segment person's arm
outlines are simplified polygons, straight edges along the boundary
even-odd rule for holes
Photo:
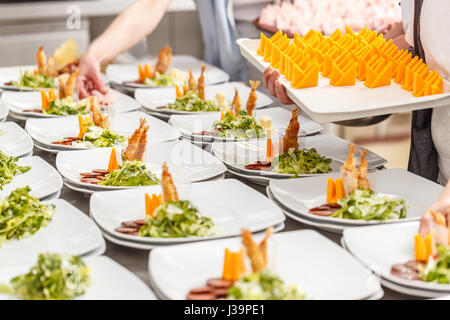
[[[80,72],[77,81],[80,99],[86,97],[94,93],[100,96],[108,92],[100,76],[100,66],[111,61],[120,54],[132,47],[153,31],[159,23],[163,16],[171,0],[137,0],[117,17],[102,35],[91,44],[80,63]]]

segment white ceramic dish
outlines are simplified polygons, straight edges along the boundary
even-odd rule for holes
[[[391,275],[390,270],[393,265],[399,263],[404,263],[414,259],[414,236],[419,230],[419,220],[414,222],[391,224],[348,229],[344,230],[343,237],[348,250],[356,257],[373,271],[384,279],[398,287],[408,288],[415,290],[417,295],[433,297],[450,293],[450,285],[426,282],[422,281],[410,281]]]
[[[114,231],[122,222],[140,219],[145,219],[145,212],[144,197],[145,193],[152,194],[161,194],[161,186],[148,187],[137,190],[124,190],[112,192],[102,192],[96,193],[91,197],[90,204],[91,215],[96,223],[102,228],[117,238],[125,240],[155,244],[162,244],[188,242],[214,239],[239,235],[242,228],[247,228],[253,232],[257,232],[278,224],[284,221],[284,215],[274,204],[261,194],[237,180],[230,179],[220,181],[206,182],[177,186],[180,199],[189,200],[198,208],[201,215],[212,219],[216,226],[219,234],[213,236],[203,237],[171,238],[151,238],[128,235]]]
[[[206,113],[204,112],[194,112],[180,111],[158,108],[175,102],[176,96],[174,88],[170,87],[168,88],[157,88],[151,91],[144,89],[137,89],[135,92],[135,99],[143,105],[147,110],[164,114],[193,114]],[[214,100],[217,92],[223,93],[230,106],[235,94],[235,88],[238,89],[241,99],[243,107],[246,105],[251,88],[239,82],[233,82],[229,83],[224,83],[205,87],[205,100]],[[256,109],[270,105],[273,101],[270,97],[258,91],[257,94],[258,98],[256,104]]]
[[[442,186],[402,169],[387,169],[374,172],[368,174],[371,189],[378,193],[392,197],[405,199],[407,206],[407,216],[403,219],[394,219],[385,221],[369,220],[356,220],[326,217],[315,215],[309,213],[310,209],[326,203],[326,190],[328,177],[320,176],[303,179],[289,179],[285,180],[273,179],[270,182],[271,191],[277,200],[291,211],[304,218],[321,223],[330,224],[353,225],[362,225],[386,223],[406,222],[419,219],[426,210],[440,194],[443,190]],[[337,173],[331,176],[337,178],[341,175]],[[407,187],[414,186],[414,188]]]
[[[79,150],[88,148],[77,146],[68,146],[51,144],[53,142],[58,141],[68,137],[74,137],[78,136],[79,130],[79,125],[76,117],[62,117],[54,119],[31,119],[27,120],[25,128],[34,140],[42,146],[51,149],[55,149],[59,151],[64,150]],[[147,139],[149,143],[169,141],[180,138],[179,131],[163,121],[148,115],[142,112],[131,112],[129,113],[118,114],[111,119],[111,131],[122,135],[129,138],[135,130],[139,127],[139,118],[145,118],[150,128],[147,135]]]
[[[214,122],[220,119],[220,113],[211,113],[207,114],[187,115],[172,115],[169,120],[170,124],[179,129],[183,136],[188,137],[193,140],[197,140],[205,142],[222,141],[235,141],[235,139],[221,137],[217,137],[209,135],[201,135],[195,134],[204,131],[211,131]],[[274,131],[284,132],[291,118],[291,113],[290,109],[279,107],[255,110],[254,115],[258,123],[261,116],[269,116],[272,120]],[[300,129],[299,134],[301,136],[315,134],[323,130],[323,126],[313,121],[308,117],[303,114],[299,116]]]
[[[356,80],[356,85],[339,87],[331,86],[328,79],[319,75],[319,84],[317,87],[298,89],[293,88],[288,80],[282,75],[279,79],[286,90],[289,97],[313,119],[321,123],[341,121],[373,116],[431,108],[443,107],[450,105],[450,93],[415,98],[411,92],[401,89],[400,85],[393,82],[390,86],[386,86],[373,89],[370,89],[364,86],[363,82]],[[260,40],[256,39],[244,39],[238,39],[237,43],[241,49],[241,54],[253,65],[262,72],[271,64],[264,61],[263,58],[256,53],[259,47]]]
[[[339,246],[316,232],[309,230],[301,230],[274,234],[269,242],[269,265],[286,283],[293,284],[304,290],[310,299],[367,299],[380,291],[380,284],[376,277],[360,263]],[[157,288],[169,299],[184,299],[191,289],[204,285],[207,279],[220,276],[223,262],[223,254],[225,247],[235,251],[242,246],[240,236],[236,238],[159,248],[152,250],[149,257],[149,276]],[[333,267],[329,268],[332,260]]]
[[[104,241],[99,229],[93,221],[81,211],[64,200],[60,199],[44,203],[55,204],[55,212],[48,226],[42,228],[36,233],[29,237],[7,241],[0,247],[0,267],[14,266],[26,263],[33,262],[39,253],[43,252],[66,253],[81,255],[88,253],[102,246]]]
[[[0,97],[0,121],[5,121],[9,113],[9,111],[7,107],[4,102],[3,102]],[[2,94],[0,90],[0,95],[1,97],[1,93]]]
[[[26,172],[13,177],[12,181],[10,183],[3,186],[3,190],[0,190],[0,200],[10,194],[10,192],[18,188],[22,188],[28,185],[31,189],[30,194],[35,197],[42,199],[58,192],[62,188],[63,184],[61,177],[57,171],[48,163],[41,158],[33,155],[32,157],[20,158],[16,164],[20,166],[30,166],[31,168]]]
[[[230,79],[227,73],[216,67],[208,64],[191,56],[181,55],[176,55],[172,57],[172,63],[171,67],[187,72],[188,70],[192,70],[193,76],[197,79],[200,75],[202,66],[206,64],[205,77],[205,84],[214,84],[226,82]],[[106,73],[107,77],[113,82],[117,84],[132,88],[152,88],[145,85],[128,83],[124,85],[124,82],[133,81],[137,80],[139,78],[138,73],[138,64],[112,64],[107,67]],[[153,59],[140,64],[150,63],[153,66],[157,60]]]
[[[30,136],[17,124],[13,122],[5,122],[0,124],[0,151],[4,153],[9,156],[18,157],[22,157],[29,154],[33,152],[33,142]]]
[[[145,283],[128,270],[113,260],[105,256],[97,256],[83,259],[90,269],[90,275],[91,283],[87,289],[85,294],[76,298],[76,300],[156,300],[155,296]],[[30,263],[29,264],[12,268],[3,269],[0,275],[0,282],[7,283],[14,277],[28,272],[30,268],[35,264]],[[5,295],[0,295],[0,299],[12,299]]]
[[[167,162],[169,169],[176,183],[183,183],[200,181],[210,179],[218,176],[226,171],[225,166],[211,154],[192,144],[186,141],[177,141],[149,144],[146,152],[144,156],[144,161],[147,165],[149,169],[159,177],[162,171],[161,167],[163,162]],[[80,182],[80,178],[79,174],[83,172],[90,172],[95,169],[101,169],[107,167],[111,151],[111,148],[98,148],[97,149],[70,151],[59,152],[56,159],[56,166],[61,175],[71,184],[77,186],[81,186],[95,191],[126,189],[135,187],[121,187],[94,185]]]
[[[214,142],[212,145],[212,153],[220,160],[232,169],[246,175],[256,175],[271,178],[289,178],[295,175],[272,172],[271,169],[265,170],[252,170],[244,168],[246,165],[260,161],[266,161],[266,154],[267,142],[264,138],[258,140],[227,142]],[[347,157],[349,142],[333,135],[327,134],[303,137],[299,138],[299,148],[304,148],[308,149],[315,148],[319,154],[328,158],[332,159],[331,166],[332,172],[339,172],[342,165]],[[387,161],[370,150],[366,156],[369,170],[382,166]],[[309,177],[318,175],[306,174],[301,174],[300,177]],[[321,176],[330,174],[320,174]],[[359,163],[359,154],[357,157]],[[358,150],[363,150],[359,147]]]
[[[18,116],[26,118],[59,118],[62,116],[31,112],[25,112],[25,110],[37,109],[41,109],[41,96],[40,92],[30,92],[8,91],[3,93],[2,99],[11,112]],[[121,113],[134,111],[140,108],[142,106],[135,99],[118,91],[111,89],[115,97],[115,103],[108,107],[116,113]]]

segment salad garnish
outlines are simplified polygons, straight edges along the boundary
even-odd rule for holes
[[[12,157],[6,155],[0,151],[0,163],[1,167],[0,172],[0,190],[3,190],[3,186],[10,183],[15,176],[22,174],[30,170],[32,168],[29,166],[18,166],[17,164],[18,158]]]
[[[159,180],[156,175],[149,170],[144,162],[137,160],[132,161],[128,161],[124,162],[122,166],[115,170],[110,172],[104,176],[104,179],[98,183],[99,185],[110,186],[144,186],[155,185],[159,184]]]
[[[55,254],[45,253],[39,255],[37,263],[32,267],[28,273],[16,277],[11,280],[9,285],[7,284],[0,285],[0,292],[9,294],[23,300],[69,300],[85,294],[86,291],[90,284],[90,268],[85,264],[80,256],[63,255]]]
[[[29,195],[30,187],[26,186],[27,187],[17,189],[11,192],[7,197],[0,201],[0,245],[7,240],[14,239],[20,239],[26,236],[32,235],[39,231],[42,227],[46,227],[51,220],[54,213],[55,206],[48,204],[42,204],[39,199]]]
[[[271,170],[274,172],[286,174],[292,174],[296,176],[303,174],[320,174],[332,172],[330,165],[332,161],[331,159],[320,155],[315,148],[307,149],[306,148],[295,151],[292,147],[288,152],[274,158],[272,162],[273,169]]]

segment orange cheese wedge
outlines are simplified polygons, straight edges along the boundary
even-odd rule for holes
[[[357,73],[357,64],[354,62],[349,62],[349,63],[343,71],[343,73],[341,77],[335,81],[334,80],[334,85],[337,86],[348,86],[355,85],[356,81]]]
[[[296,33],[294,36],[294,43],[296,47],[303,50],[304,48],[305,50],[307,45],[301,36]]]
[[[261,56],[265,55],[264,54],[264,50],[265,44],[268,39],[261,31],[260,40],[260,45],[258,51],[257,49],[257,54]]]
[[[273,42],[275,42],[279,40],[283,35],[282,31],[280,30],[279,30],[269,39]]]
[[[276,47],[278,46],[273,46],[272,49],[271,62],[271,66],[276,69],[279,67],[280,59],[280,55],[281,53],[280,48]]]
[[[308,68],[304,71],[305,75],[303,79],[299,82],[295,83],[291,83],[292,86],[297,89],[318,86],[319,74],[319,64],[315,61],[310,64]]]
[[[273,45],[274,47],[274,43],[268,39],[265,44],[264,49],[264,61],[269,62],[270,62],[271,58],[272,50]]]
[[[376,65],[375,68],[368,67],[366,74],[366,81],[363,83],[369,88],[375,88],[392,84],[391,83],[393,63],[391,61],[386,64],[387,65],[381,64]]]
[[[114,171],[115,170],[119,169],[119,165],[118,164],[116,152],[115,148],[112,148],[109,161],[107,170],[110,172]]]

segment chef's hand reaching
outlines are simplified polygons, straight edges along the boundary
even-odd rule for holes
[[[268,89],[271,95],[279,99],[281,103],[290,105],[295,103],[288,97],[284,88],[279,80],[280,74],[278,70],[274,70],[273,68],[269,67],[264,71],[263,76],[263,82],[264,86]]]
[[[420,226],[420,234],[425,237],[430,231],[432,227],[436,224],[435,220],[431,211],[441,214],[445,218],[447,226],[447,229],[450,229],[450,180],[449,180],[444,190],[436,201],[432,204],[427,212],[422,216]]]

